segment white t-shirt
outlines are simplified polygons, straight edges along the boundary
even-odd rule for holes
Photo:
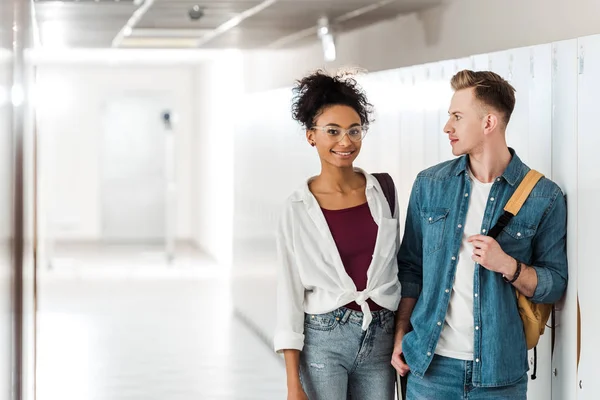
[[[490,191],[493,183],[483,183],[477,180],[469,170],[472,186],[466,218],[453,287],[444,325],[436,348],[435,353],[442,356],[464,360],[472,360],[474,348],[474,324],[473,305],[474,291],[473,287],[475,262],[471,259],[473,252],[473,244],[466,242],[470,236],[480,234],[481,227]]]

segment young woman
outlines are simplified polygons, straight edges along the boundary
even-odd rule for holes
[[[281,220],[278,239],[280,261],[278,275],[278,319],[274,342],[276,351],[284,353],[287,374],[288,400],[306,399],[315,400],[346,400],[348,396],[357,400],[390,400],[394,398],[395,373],[391,363],[394,335],[394,318],[400,298],[400,286],[397,276],[396,254],[399,240],[397,201],[393,185],[389,202],[378,178],[352,166],[360,151],[370,120],[372,107],[354,79],[349,76],[331,76],[319,71],[298,81],[294,89],[293,118],[305,126],[307,143],[314,147],[321,163],[321,173],[307,181],[287,200]]]

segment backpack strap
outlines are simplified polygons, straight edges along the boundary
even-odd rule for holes
[[[488,236],[496,238],[500,232],[504,229],[515,215],[517,215],[533,189],[537,183],[544,175],[532,168],[523,179],[505,206],[503,215],[501,215],[495,226],[488,232]],[[534,354],[533,361],[533,369],[531,379],[534,380],[537,378],[537,345],[533,349]]]
[[[504,208],[504,212],[500,217],[495,226],[489,231],[488,236],[496,238],[501,231],[505,228],[514,216],[518,213],[536,184],[544,175],[537,171],[532,169],[527,174],[523,179],[507,203]]]
[[[395,201],[396,203],[395,194],[395,185],[393,180],[391,176],[387,173],[373,173],[372,175],[377,179],[382,189],[384,195],[389,205],[392,217],[394,216],[395,210]]]

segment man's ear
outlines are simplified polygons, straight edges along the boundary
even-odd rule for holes
[[[489,113],[491,114],[487,114],[484,118],[483,123],[484,134],[489,134],[495,130],[496,130],[500,123],[499,117],[495,114],[493,113]]]

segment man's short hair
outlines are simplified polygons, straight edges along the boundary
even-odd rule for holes
[[[491,107],[495,110],[503,114],[504,127],[508,124],[515,105],[515,90],[513,86],[496,73],[489,71],[481,71],[461,70],[451,78],[451,86],[454,91],[465,89],[474,88],[475,98],[485,106]]]

